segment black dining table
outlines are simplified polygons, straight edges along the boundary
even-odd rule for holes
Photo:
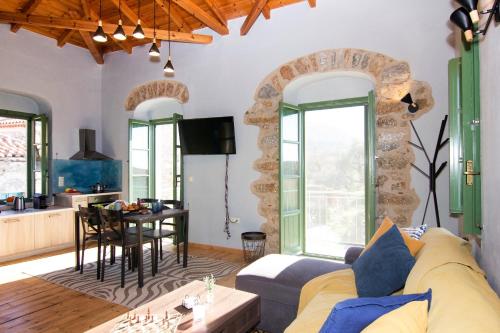
[[[150,212],[145,214],[137,213],[129,213],[124,216],[123,220],[126,222],[135,224],[137,229],[137,234],[139,242],[138,259],[138,284],[141,289],[144,284],[143,255],[143,224],[154,223],[157,221],[162,221],[171,218],[175,219],[176,226],[178,226],[180,221],[182,221],[183,233],[184,238],[183,241],[183,267],[187,268],[188,248],[189,218],[189,210],[181,209],[165,209],[158,213],[154,213]],[[79,269],[80,229],[77,221],[75,224],[75,240],[76,262],[75,269]],[[180,228],[176,228],[177,234],[179,237]]]

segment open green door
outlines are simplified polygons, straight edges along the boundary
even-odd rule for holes
[[[302,166],[303,147],[302,143],[303,129],[303,114],[298,107],[288,104],[282,103],[280,110],[280,137],[281,141],[280,148],[280,241],[281,254],[302,254],[304,247],[304,169]]]

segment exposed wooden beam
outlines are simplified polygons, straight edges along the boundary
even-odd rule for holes
[[[268,20],[271,18],[271,9],[269,5],[270,4],[266,4],[263,8],[262,11],[262,13],[265,19]]]
[[[213,0],[204,0],[210,9],[216,16],[223,25],[227,27],[227,20],[225,16],[222,12],[217,6],[214,2]]]
[[[215,18],[206,12],[200,7],[191,0],[171,0],[174,2],[201,22],[213,30],[222,35],[225,35],[229,33],[228,28],[221,23]]]
[[[132,45],[129,44],[126,40],[124,41],[119,41],[112,37],[114,36],[111,35],[107,37],[115,44],[121,48],[124,51],[129,54],[132,54]]]
[[[57,46],[59,47],[63,47],[71,38],[75,30],[67,29],[68,30],[64,30],[64,32],[58,37],[57,42]]]
[[[90,33],[86,31],[79,30],[79,32],[82,38],[90,52],[93,57],[98,64],[103,64],[104,62],[102,51],[100,50],[94,42]]]
[[[0,23],[16,23],[26,25],[50,27],[50,28],[71,29],[93,32],[97,29],[97,22],[93,21],[69,19],[56,17],[50,17],[0,11]],[[202,44],[208,44],[212,42],[212,36],[208,35],[187,33],[174,31],[170,31],[170,37],[172,41]],[[117,26],[117,24],[103,23],[103,28],[106,34],[113,34]],[[167,30],[160,29],[156,30],[157,39],[167,40],[169,37],[169,33]],[[127,35],[132,35],[135,26],[130,26],[124,25],[123,27]],[[143,28],[146,37],[153,38],[153,28]]]
[[[310,7],[312,8],[316,7],[316,0],[307,0],[309,4]]]
[[[174,23],[180,31],[190,32],[193,30],[191,26],[184,20],[180,14],[175,8],[176,7],[171,7],[171,18]],[[168,4],[163,0],[155,0],[156,2],[165,13],[165,14],[169,15]]]
[[[138,17],[137,13],[128,6],[125,0],[121,0],[121,11],[125,17],[127,17],[130,21],[134,23],[134,24],[137,23],[139,17]],[[147,21],[145,21],[142,17],[141,19],[141,24],[143,27],[146,26],[153,26]],[[120,4],[119,5],[119,0],[111,0],[111,2],[117,7],[115,8],[119,8]],[[85,1],[89,1],[87,0],[82,0]]]
[[[257,19],[260,14],[261,14],[264,7],[267,3],[268,0],[256,0],[252,9],[250,13],[245,20],[241,28],[240,33],[243,36],[247,34]]]
[[[30,0],[22,7],[21,12],[21,13],[28,14],[30,14],[34,12],[37,7],[38,7],[42,0]],[[15,33],[21,28],[21,24],[12,24],[10,30]]]

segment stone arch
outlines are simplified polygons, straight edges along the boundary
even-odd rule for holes
[[[254,96],[255,104],[245,113],[245,124],[259,126],[258,145],[262,152],[261,157],[254,162],[254,169],[261,173],[260,178],[251,184],[251,190],[260,200],[258,208],[259,214],[266,219],[261,228],[268,236],[268,252],[279,252],[279,105],[283,98],[283,91],[289,83],[300,77],[317,73],[334,72],[358,72],[368,75],[374,82],[376,96],[377,156],[377,217],[389,216],[396,223],[401,226],[407,226],[411,224],[413,214],[421,201],[411,185],[411,165],[415,160],[414,152],[408,142],[411,136],[410,120],[415,120],[433,108],[434,102],[430,85],[425,82],[413,80],[408,62],[397,60],[382,54],[360,49],[335,49],[321,51],[296,59],[281,66],[268,75],[259,85]],[[407,107],[399,100],[409,91],[420,107],[419,113],[411,114],[407,112]]]
[[[129,94],[125,102],[125,111],[134,111],[139,104],[147,100],[162,97],[172,98],[176,99],[179,103],[184,104],[188,102],[189,98],[189,92],[187,87],[183,83],[172,80],[159,80],[146,83],[136,87]]]

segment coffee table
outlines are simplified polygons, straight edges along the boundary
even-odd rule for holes
[[[206,299],[205,284],[201,281],[194,281],[186,285],[143,305],[136,309],[130,311],[130,314],[146,315],[149,310],[152,315],[164,315],[166,310],[170,313],[176,312],[183,313],[184,317],[178,327],[177,332],[182,333],[228,332],[233,333],[243,333],[247,332],[256,326],[260,320],[260,300],[259,296],[254,294],[216,285],[215,287],[213,303],[207,305],[205,319],[194,323],[192,311],[184,309],[181,305],[185,295],[199,295],[202,300]],[[102,332],[111,332],[113,329],[126,315],[122,315],[107,322],[88,331],[93,333]]]

